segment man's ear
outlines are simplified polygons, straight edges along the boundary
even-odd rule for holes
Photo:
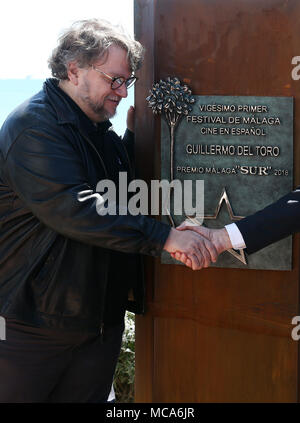
[[[75,85],[78,85],[78,79],[79,69],[77,63],[78,62],[69,62],[68,65],[68,77],[71,83]]]

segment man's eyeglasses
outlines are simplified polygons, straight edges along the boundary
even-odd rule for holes
[[[94,66],[95,65],[91,65],[92,69],[102,74],[111,80],[111,88],[114,90],[120,88],[124,83],[127,89],[134,85],[138,78],[134,76],[132,76],[127,79],[126,79],[123,77],[112,77]]]

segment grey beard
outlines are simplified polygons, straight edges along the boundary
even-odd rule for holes
[[[86,104],[94,113],[96,115],[99,117],[99,121],[105,121],[111,118],[115,115],[110,113],[106,110],[105,109],[102,104],[96,103],[96,104],[91,101],[89,97],[85,97],[85,99],[84,99]]]
[[[99,122],[108,120],[114,116],[114,114],[111,114],[104,109],[103,104],[99,103],[95,103],[91,101],[89,94],[90,90],[90,85],[88,81],[85,81],[84,87],[84,91],[82,97],[82,101],[88,106],[90,110],[92,110],[95,115],[98,116]]]

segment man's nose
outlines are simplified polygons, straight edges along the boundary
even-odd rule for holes
[[[124,82],[120,87],[115,90],[116,93],[123,98],[125,98],[129,95],[128,94],[127,88]]]

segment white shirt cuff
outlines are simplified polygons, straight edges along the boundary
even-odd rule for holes
[[[245,242],[242,235],[240,231],[235,223],[231,223],[233,224],[226,225],[225,228],[226,229],[232,245],[233,247],[233,249],[242,249],[246,248]]]

